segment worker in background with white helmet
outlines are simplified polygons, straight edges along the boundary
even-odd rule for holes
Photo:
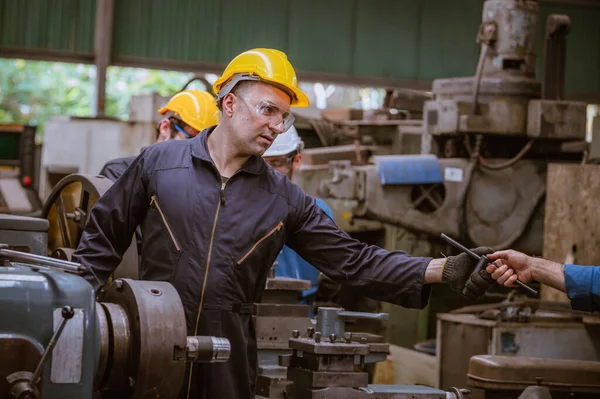
[[[304,143],[300,138],[293,124],[288,131],[282,134],[278,135],[273,143],[263,155],[265,162],[279,172],[285,175],[292,181],[294,173],[300,169],[302,161],[302,152],[304,148]],[[318,280],[320,272],[313,266],[306,261],[293,250],[285,245],[277,257],[277,266],[275,270],[276,277],[286,277],[311,281],[311,288],[302,292],[302,299],[299,303],[309,305],[311,309],[311,317],[314,316],[313,302],[314,296],[318,289]],[[334,219],[333,212],[329,207],[322,199],[316,198],[316,203],[330,218]]]
[[[171,140],[180,140],[193,138],[201,131],[209,127],[217,124],[219,120],[219,111],[216,105],[215,97],[206,91],[194,90],[184,90],[171,98],[166,105],[158,110],[159,114],[165,116],[156,126],[156,132],[155,143],[163,142]],[[114,182],[119,178],[131,163],[135,160],[136,156],[132,156],[114,159],[106,163],[100,172],[100,175],[105,176]]]

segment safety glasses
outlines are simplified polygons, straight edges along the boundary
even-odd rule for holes
[[[281,157],[265,158],[265,161],[274,169],[286,174],[290,171],[292,167],[293,161],[297,153],[295,151],[294,153],[286,156]]]
[[[170,116],[169,119],[174,128],[183,135],[186,139],[190,139],[194,137],[194,136],[189,133],[184,129],[189,126],[189,125],[182,121],[182,120],[175,116]],[[192,128],[195,132],[196,130]]]
[[[285,132],[293,125],[295,118],[289,111],[285,111],[283,110],[273,103],[267,100],[263,100],[254,106],[249,98],[238,96],[238,98],[241,98],[251,110],[253,110],[258,117],[268,120],[270,124],[279,125],[277,124],[283,123],[283,132]]]
[[[188,133],[180,126],[176,123],[173,124],[173,125],[177,131],[178,131],[183,134],[186,139],[189,139],[193,137]]]

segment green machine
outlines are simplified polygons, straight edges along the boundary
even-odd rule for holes
[[[22,216],[0,215],[0,306],[2,310],[0,328],[0,398],[30,399],[43,398],[176,398],[182,386],[186,367],[188,362],[224,362],[229,358],[230,342],[224,338],[200,336],[187,336],[185,317],[179,295],[169,283],[118,279],[106,290],[101,302],[97,301],[92,288],[79,274],[84,267],[76,263],[44,256],[46,252],[47,220]]]

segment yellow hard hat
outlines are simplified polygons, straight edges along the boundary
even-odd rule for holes
[[[201,131],[211,126],[218,124],[219,120],[219,111],[216,104],[215,98],[209,93],[205,91],[195,90],[185,90],[172,97],[166,105],[158,110],[158,114],[165,115],[168,111],[172,112],[181,118],[181,120],[195,129]]]
[[[213,90],[217,95],[217,102],[219,102],[225,95],[229,93],[238,82],[245,80],[263,81],[276,86],[286,92],[292,98],[291,105],[298,107],[305,107],[309,105],[309,99],[298,87],[297,77],[294,68],[288,60],[286,54],[278,50],[262,48],[256,48],[244,52],[235,57],[226,67],[221,77],[214,82]]]

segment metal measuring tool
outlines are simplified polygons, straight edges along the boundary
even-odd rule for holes
[[[442,233],[441,238],[456,248],[467,254],[478,261],[472,273],[477,273],[485,266],[492,262],[485,256],[479,255],[464,246],[453,239]],[[516,284],[528,291],[533,295],[537,295],[539,291],[537,291],[525,283],[517,279]]]

